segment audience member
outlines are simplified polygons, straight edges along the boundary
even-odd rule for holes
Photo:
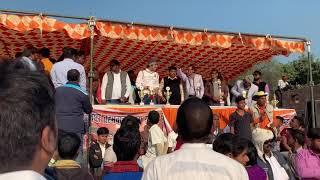
[[[288,130],[290,129],[294,129],[304,131],[304,119],[302,117],[298,116],[294,116],[294,117],[290,122],[290,128],[286,128],[284,129],[280,132],[281,138],[280,150],[283,151],[287,151],[292,152],[292,150],[290,146],[288,144],[288,137],[289,135]]]
[[[163,132],[158,125],[160,118],[160,116],[158,112],[153,110],[149,112],[148,117],[148,121],[147,121],[149,128],[150,126],[148,140],[148,145],[147,150],[145,155],[141,156],[141,158],[143,165],[144,170],[150,162],[155,158],[162,155],[166,154],[168,149],[168,143],[167,138],[164,134]]]
[[[195,67],[192,65],[190,65],[187,70],[186,73],[186,74],[182,72],[183,71],[179,68],[177,71],[178,78],[179,76],[185,84],[185,90],[186,88],[185,95],[185,99],[189,97],[197,97],[201,99],[203,97],[204,93],[204,85],[202,77],[200,74],[197,74],[193,71],[195,71]]]
[[[232,102],[234,103],[235,102],[235,98],[239,96],[244,96],[242,97],[246,98],[246,103],[250,108],[253,104],[253,100],[252,99],[254,95],[258,92],[258,86],[257,86],[252,83],[253,81],[253,80],[252,76],[247,76],[242,80],[240,80],[236,81],[235,85],[231,88],[231,93],[233,94],[233,98]]]
[[[77,157],[79,149],[81,144],[81,140],[78,135],[74,133],[70,133],[66,132],[59,138],[58,143],[58,151],[60,159],[54,164],[53,168],[55,173],[58,180],[74,180],[72,179],[81,180],[93,180],[92,176],[89,172],[87,168],[83,167],[75,161],[76,156]]]
[[[62,86],[66,84],[68,80],[67,76],[67,72],[72,69],[75,69],[79,71],[80,75],[79,83],[82,90],[85,91],[86,91],[86,75],[84,67],[81,64],[74,62],[75,56],[75,50],[71,48],[64,48],[63,51],[63,61],[58,62],[53,65],[50,75],[55,88]]]
[[[22,53],[20,58],[18,58],[18,62],[19,60],[23,65],[26,69],[27,68],[32,71],[42,71],[43,69],[42,64],[39,63],[37,59],[37,49],[33,47],[29,47],[31,48],[25,48]]]
[[[253,85],[254,83],[257,87],[258,85],[258,91],[263,91],[269,95],[269,87],[267,83],[262,80],[262,75],[261,71],[254,71],[253,75],[254,77]]]
[[[219,153],[212,151],[205,143],[207,142],[207,138],[210,133],[212,126],[213,113],[209,106],[199,98],[189,98],[179,107],[176,120],[178,132],[184,142],[185,142],[179,150],[172,153],[155,158],[155,160],[151,162],[145,170],[142,180],[155,179],[159,180],[176,179],[192,180],[197,179],[205,180],[208,179],[239,179],[237,180],[248,179],[247,173],[243,166],[231,159]]]
[[[84,113],[90,114],[92,111],[92,107],[88,95],[80,88],[79,81],[80,74],[78,70],[72,69],[67,72],[67,76],[68,82],[63,86],[56,88],[55,96],[56,106],[56,117],[58,124],[58,128],[63,131],[76,133],[82,139],[85,132],[86,132],[84,118]],[[82,163],[82,144],[81,146],[79,156],[77,160],[80,163]]]
[[[137,162],[137,160],[139,156],[139,151],[140,147],[141,139],[139,131],[128,129],[130,128],[121,128],[120,127],[114,136],[114,140],[113,149],[116,154],[117,158],[117,163],[116,161],[108,174],[104,175],[103,179],[106,180],[120,180],[118,179],[125,180],[129,179],[132,180],[140,180],[142,176],[142,170],[139,166]]]
[[[165,102],[167,101],[166,96],[167,88],[169,88],[170,95],[169,102],[172,105],[180,105],[184,100],[184,92],[182,82],[180,78],[178,77],[177,76],[177,68],[174,66],[170,66],[168,70],[169,70],[169,75],[163,78],[160,83],[160,89],[161,93],[160,97],[161,97],[163,102]]]
[[[79,52],[78,50],[75,56],[75,62],[76,62],[83,65],[85,61],[85,52],[80,50]]]
[[[49,58],[50,58],[50,50],[47,48],[42,48],[39,50],[41,62],[44,67],[45,72],[48,72],[46,73],[50,74],[53,64]]]
[[[235,137],[235,135],[231,133],[225,133],[220,135],[214,140],[213,145],[213,150],[224,155],[228,156],[228,157],[232,158],[232,152],[233,142],[232,142]]]
[[[246,168],[249,176],[249,180],[265,180],[269,179],[267,177],[266,171],[257,164],[258,154],[257,150],[253,143],[250,141],[249,143],[248,141],[248,146],[247,155],[249,159],[249,160],[246,165]]]
[[[288,129],[287,141],[289,148],[290,146],[291,152],[288,156],[288,160],[291,168],[297,180],[298,179],[300,178],[294,168],[295,166],[296,168],[295,161],[296,160],[294,160],[297,154],[298,153],[302,150],[305,144],[305,133],[302,131],[297,129],[293,129],[292,128]]]
[[[101,86],[101,96],[104,104],[106,102],[110,104],[115,104],[126,103],[128,100],[130,93],[131,89],[131,85],[129,77],[127,73],[128,72],[122,71],[120,69],[120,65],[119,61],[115,60],[112,60],[110,64],[110,71],[109,71],[104,74]]]
[[[320,128],[311,128],[308,132],[308,136],[311,140],[311,146],[307,149],[300,150],[295,157],[294,162],[297,175],[302,179],[320,179],[320,160],[319,156],[320,152]]]
[[[235,101],[237,106],[237,107],[236,111],[231,114],[229,120],[229,125],[231,129],[231,133],[247,139],[250,140],[252,139],[251,127],[250,126],[253,121],[252,115],[250,113],[246,112],[245,107],[246,105],[245,98],[241,96],[238,96]]]
[[[108,139],[109,131],[106,127],[102,127],[97,130],[97,142],[93,142],[89,149],[89,163],[91,171],[91,174],[94,175],[95,179],[101,179],[102,175],[103,162],[106,150],[106,149],[110,147],[109,143],[108,145]]]
[[[255,94],[254,99],[258,100],[256,101],[258,102],[251,107],[250,108],[251,113],[252,111],[253,121],[254,119],[253,126],[261,128],[271,128],[273,124],[273,107],[269,104],[267,102],[267,95],[265,92],[261,91],[260,91]]]
[[[55,117],[55,110],[53,89],[48,80],[43,73],[31,71],[27,69],[14,69],[14,61],[0,61],[0,125],[0,157],[1,161],[0,166],[0,179],[5,180],[44,180],[43,174],[46,167],[56,148],[57,131]]]
[[[259,128],[255,128],[252,133],[253,141],[253,142],[257,149],[259,158],[258,159],[258,165],[264,169],[267,172],[269,180],[283,180],[294,179],[293,175],[289,166],[283,155],[279,152],[275,151],[272,151],[273,147],[274,135],[272,131],[270,130]]]

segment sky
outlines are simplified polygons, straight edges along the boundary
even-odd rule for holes
[[[319,14],[320,0],[310,0],[306,1],[298,0],[203,0],[115,0],[25,0],[1,0],[0,8],[4,9],[43,12],[44,13],[51,13],[64,15],[81,16],[87,17],[92,16],[99,18],[114,20],[154,24],[194,28],[240,32],[304,37],[312,40],[312,51],[316,56],[320,57]],[[276,58],[281,62],[288,62],[294,59],[297,55],[293,55],[288,58],[280,57]]]

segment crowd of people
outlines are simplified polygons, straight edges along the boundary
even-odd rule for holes
[[[127,72],[120,70],[120,62],[112,59],[109,70],[104,74],[101,85],[97,90],[101,97],[101,103],[117,104],[128,103],[138,103],[137,98],[145,104],[153,104],[167,103],[180,105],[172,132],[165,134],[158,125],[160,117],[158,111],[150,111],[144,131],[140,132],[141,121],[136,117],[128,116],[123,119],[119,128],[113,136],[113,142],[108,142],[109,130],[103,126],[97,130],[97,139],[89,145],[88,164],[83,160],[83,136],[87,131],[83,115],[92,113],[92,106],[87,93],[86,73],[83,64],[84,54],[71,48],[64,48],[60,60],[56,62],[50,58],[50,52],[46,47],[39,50],[27,48],[13,60],[0,60],[0,160],[0,179],[35,179],[39,180],[50,179],[80,179],[88,180],[97,179],[145,179],[236,179],[265,180],[320,179],[320,128],[306,128],[304,119],[298,116],[291,119],[289,127],[279,128],[284,120],[281,116],[273,120],[273,107],[268,103],[269,87],[261,78],[261,72],[255,71],[253,75],[237,81],[230,91],[227,83],[218,71],[213,71],[211,80],[203,82],[201,75],[194,73],[194,67],[190,66],[185,73],[179,68],[172,66],[168,69],[169,75],[161,80],[157,71],[157,59],[150,59],[146,69],[139,72],[136,79],[133,71]],[[212,112],[210,105],[229,105],[233,104],[238,108],[230,115],[228,127],[220,130],[219,115]],[[279,83],[279,89],[284,88],[288,85],[285,77]]]

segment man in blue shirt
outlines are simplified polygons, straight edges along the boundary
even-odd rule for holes
[[[75,49],[70,48],[66,48],[63,50],[63,54],[64,58],[63,61],[56,63],[53,66],[50,74],[51,76],[52,81],[55,87],[56,88],[62,86],[67,83],[68,79],[67,78],[67,72],[72,69],[74,69],[78,70],[80,74],[80,78],[79,82],[80,86],[83,91],[86,91],[86,76],[84,67],[80,64],[74,61],[76,53],[77,53]]]

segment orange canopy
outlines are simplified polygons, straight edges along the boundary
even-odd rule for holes
[[[210,72],[214,69],[218,70],[228,79],[234,78],[255,64],[262,61],[267,60],[276,55],[288,55],[294,52],[303,53],[305,49],[305,45],[303,41],[299,41],[279,39],[271,37],[261,37],[237,34],[189,30],[166,27],[157,27],[149,25],[139,25],[122,23],[107,21],[97,21],[94,32],[94,54],[93,56],[95,69],[100,72],[104,72],[108,70],[109,63],[112,59],[116,59],[120,61],[122,70],[140,70],[145,68],[148,60],[152,57],[158,58],[159,62],[159,73],[162,77],[167,74],[167,68],[171,65],[175,65],[179,67],[185,68],[189,65],[195,65],[197,73],[201,74],[205,77],[209,77]],[[89,52],[90,44],[90,31],[87,23],[79,24],[65,23],[49,17],[43,16],[24,16],[13,14],[0,14],[0,56],[7,56],[14,57],[15,53],[22,51],[27,45],[32,45],[38,48],[47,47],[52,51],[53,58],[57,58],[61,55],[63,47],[72,47],[78,49],[83,49]],[[85,64],[88,69],[89,57]]]

